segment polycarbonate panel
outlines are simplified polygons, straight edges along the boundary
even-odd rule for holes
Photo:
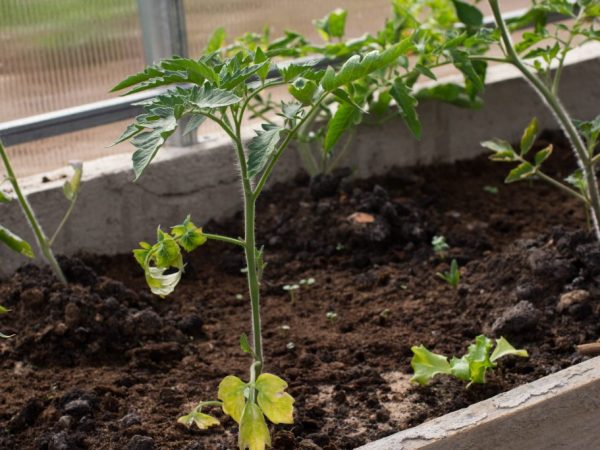
[[[389,0],[255,0],[184,0],[190,57],[199,55],[213,31],[219,27],[224,27],[228,36],[233,37],[249,32],[259,32],[269,24],[273,37],[280,36],[285,29],[300,32],[316,40],[318,36],[311,21],[323,17],[334,9],[341,7],[348,11],[347,25],[346,29],[348,37],[356,37],[368,32],[373,32],[381,28],[391,9]]]
[[[136,0],[0,0],[0,105],[0,122],[107,99],[107,91],[119,80],[143,67],[144,59]]]

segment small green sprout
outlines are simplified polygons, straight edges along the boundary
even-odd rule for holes
[[[326,318],[330,323],[334,323],[337,319],[337,313],[333,312],[334,311],[330,311],[326,313]]]
[[[496,340],[496,347],[490,355],[493,344],[492,339],[480,334],[475,338],[475,343],[470,345],[466,354],[460,358],[454,357],[449,361],[447,357],[427,350],[423,345],[411,347],[414,356],[410,362],[414,372],[411,381],[422,385],[426,384],[435,376],[439,374],[449,375],[461,380],[469,382],[467,387],[473,384],[485,383],[485,377],[487,369],[493,369],[497,366],[496,362],[504,356],[513,355],[521,357],[529,357],[528,352],[523,349],[516,350],[503,336]]]
[[[450,248],[446,241],[445,237],[441,235],[437,235],[433,237],[431,242],[434,253],[440,257],[440,258],[444,259],[447,253]]]
[[[451,262],[449,271],[436,273],[436,275],[450,285],[453,289],[457,289],[460,281],[460,270],[456,259],[453,259]]]
[[[497,195],[499,193],[499,189],[495,186],[489,185],[485,185],[483,188],[484,191],[488,193],[493,195]]]

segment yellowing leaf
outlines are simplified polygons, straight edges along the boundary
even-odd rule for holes
[[[221,424],[217,419],[207,414],[195,411],[193,411],[189,414],[185,415],[178,418],[177,422],[189,427],[195,424],[199,429],[204,430],[214,426]]]
[[[223,402],[222,408],[224,412],[233,418],[238,423],[240,423],[246,400],[244,393],[247,386],[247,384],[237,377],[230,375],[224,378],[219,385],[218,392],[218,399]]]
[[[247,403],[242,415],[240,425],[239,437],[238,441],[240,450],[265,450],[266,446],[271,446],[271,441],[270,434],[263,415],[263,414],[257,404],[251,403]]]
[[[171,234],[178,244],[188,252],[192,251],[205,243],[207,239],[202,232],[202,228],[199,228],[192,223],[189,214],[182,224],[172,227]]]
[[[283,379],[275,375],[267,373],[263,373],[258,378],[256,382],[256,388],[258,391],[257,401],[261,409],[268,419],[275,424],[284,423],[289,424],[293,423],[293,406],[294,400],[289,394],[284,392],[288,385]]]

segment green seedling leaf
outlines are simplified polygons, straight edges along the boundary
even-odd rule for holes
[[[254,403],[247,403],[245,407],[241,418],[238,444],[240,450],[264,450],[267,446],[271,446],[271,440],[269,431],[265,421],[264,416],[259,407]]]
[[[32,248],[29,243],[24,240],[0,224],[0,241],[14,251],[20,253],[26,257],[33,258],[34,254]]]
[[[279,377],[275,375],[267,373],[263,373],[256,379],[256,388],[258,391],[257,401],[262,411],[271,422],[275,424],[283,423],[288,424],[293,424],[293,407],[294,399],[288,393],[284,392],[287,387],[287,383]]]
[[[9,309],[1,305],[0,306],[0,314],[4,314],[10,311]]]
[[[521,156],[525,156],[531,149],[535,140],[537,133],[538,127],[538,123],[537,118],[534,117],[524,131],[521,140],[520,144]]]
[[[499,139],[494,139],[487,141],[481,142],[481,145],[486,148],[495,152],[503,153],[508,152],[514,154],[514,150],[509,142]]]
[[[207,414],[197,411],[193,411],[186,415],[182,416],[177,419],[177,422],[186,426],[186,427],[190,427],[195,424],[200,430],[205,430],[213,426],[219,425],[220,423],[217,419]]]
[[[515,168],[510,171],[509,174],[505,180],[505,183],[510,183],[523,180],[534,175],[537,169],[533,165],[528,162],[523,162]]]
[[[152,245],[146,242],[140,242],[139,244],[141,248],[133,250],[133,254],[136,260],[141,267],[145,268],[146,261],[152,249]]]
[[[451,260],[450,271],[441,273],[439,271],[436,275],[447,283],[453,288],[456,289],[460,282],[460,270],[456,259]]]
[[[451,367],[446,357],[438,354],[433,353],[428,350],[422,345],[412,347],[413,357],[411,360],[411,367],[413,368],[414,374],[410,381],[423,385],[430,381],[435,375],[442,374],[451,374]]]
[[[461,358],[452,357],[450,362],[451,370],[451,375],[461,380],[466,381],[470,381],[471,379],[470,364],[465,355]]]
[[[537,152],[536,153],[534,158],[535,164],[538,167],[550,156],[553,150],[553,147],[551,143],[550,145],[549,145],[543,149]]]
[[[242,419],[246,403],[246,399],[244,394],[247,387],[247,384],[237,377],[228,374],[221,382],[218,389],[218,399],[223,402],[222,408],[224,413],[230,416],[239,424]]]
[[[397,78],[394,82],[390,93],[398,105],[399,111],[402,118],[410,130],[417,139],[421,139],[421,124],[416,109],[418,103],[416,99],[412,94],[410,90],[403,82],[401,78]]]
[[[347,103],[341,103],[336,112],[327,125],[324,144],[324,150],[329,153],[345,132],[355,125],[359,123],[361,119],[361,112],[352,105]]]
[[[474,6],[462,1],[458,0],[451,0],[456,10],[456,13],[460,21],[466,25],[471,27],[478,28],[482,25],[483,21],[483,15],[479,9]]]
[[[190,252],[194,250],[205,243],[207,240],[206,236],[203,234],[202,229],[194,225],[191,221],[190,215],[188,215],[182,224],[172,227],[171,234],[175,240],[185,251]]]
[[[493,161],[500,162],[513,162],[518,160],[517,156],[514,152],[513,150],[506,150],[504,151],[498,151],[490,156],[489,159]],[[482,145],[484,144],[486,143],[482,143]]]
[[[468,348],[468,352],[464,357],[469,363],[470,379],[471,383],[485,383],[485,374],[487,369],[493,367],[489,357],[489,353],[492,346],[493,345],[492,340],[483,335],[476,336],[475,344],[471,344]]]
[[[244,332],[240,337],[240,347],[243,352],[252,355],[255,354],[250,346],[247,335]]]
[[[322,19],[314,21],[315,26],[323,38],[323,39],[328,41],[332,38],[342,38],[344,35],[347,13],[347,11],[339,8],[330,13]]]
[[[523,349],[515,349],[504,337],[500,337],[500,338],[496,340],[496,347],[493,352],[490,358],[490,362],[494,363],[499,359],[505,356],[512,355],[523,357],[529,357],[527,350]]]
[[[275,151],[278,143],[285,128],[270,124],[261,124],[262,130],[255,130],[256,136],[248,143],[248,159],[247,163],[248,169],[248,175],[250,178],[255,176],[261,172]]]
[[[288,87],[289,92],[298,100],[304,105],[311,105],[316,91],[317,93],[318,85],[314,81],[301,77],[297,77]]]
[[[157,242],[152,250],[152,254],[158,267],[169,267],[175,264],[180,256],[180,250],[179,246],[174,238],[168,234],[162,231],[159,226],[157,230]]]
[[[78,193],[80,188],[82,175],[83,166],[82,162],[78,161],[74,161],[69,163],[74,170],[74,173],[71,180],[65,182],[63,186],[63,192],[67,200],[73,201]]]

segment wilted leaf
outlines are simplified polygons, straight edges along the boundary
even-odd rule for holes
[[[244,392],[247,386],[247,384],[237,377],[230,375],[228,375],[220,382],[218,390],[218,399],[223,402],[222,408],[225,414],[227,414],[233,418],[237,423],[240,423],[246,402]]]
[[[293,407],[294,399],[288,393],[284,392],[288,385],[284,380],[272,374],[267,373],[263,373],[256,379],[256,388],[258,392],[257,400],[261,410],[272,423],[277,424],[282,423],[289,424],[293,423]]]
[[[182,224],[172,227],[171,234],[178,244],[188,252],[192,251],[205,243],[207,239],[202,232],[202,228],[197,227],[192,223],[189,214]]]
[[[266,447],[271,445],[271,440],[269,431],[265,421],[264,416],[259,407],[254,403],[247,403],[245,407],[241,418],[239,435],[238,440],[240,450],[264,450]]]

